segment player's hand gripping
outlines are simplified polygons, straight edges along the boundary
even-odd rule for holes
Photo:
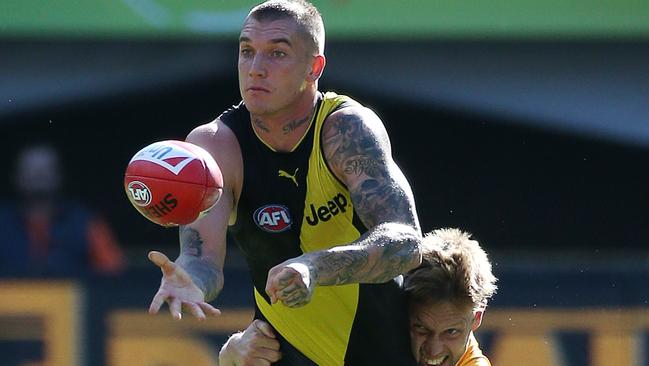
[[[301,261],[298,259],[290,259],[270,269],[265,290],[269,296],[273,304],[280,301],[289,307],[298,307],[306,305],[311,299],[317,280],[315,270],[307,261]]]
[[[216,316],[220,315],[220,311],[204,301],[204,293],[193,281],[187,272],[182,267],[171,261],[165,254],[155,251],[151,251],[148,256],[151,261],[160,268],[163,274],[160,287],[150,304],[149,313],[154,314],[158,312],[164,302],[168,304],[170,312],[173,318],[177,320],[181,319],[183,310],[188,311],[200,320],[204,320],[208,316]]]
[[[224,345],[219,354],[219,366],[266,366],[278,361],[282,356],[280,350],[280,346],[271,326],[266,322],[259,320],[254,320],[246,329],[245,331],[232,335]]]

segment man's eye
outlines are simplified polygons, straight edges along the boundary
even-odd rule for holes
[[[413,324],[412,327],[413,331],[419,334],[425,334],[429,331],[426,328],[419,324]]]
[[[272,57],[280,58],[286,56],[286,53],[282,51],[273,51],[271,54]]]
[[[248,56],[252,54],[252,51],[251,50],[247,48],[244,48],[240,50],[240,54],[243,56]]]
[[[456,329],[449,329],[445,332],[449,335],[452,336],[458,336],[456,335],[460,334],[460,330]]]

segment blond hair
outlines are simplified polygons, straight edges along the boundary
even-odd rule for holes
[[[497,279],[492,272],[492,267],[487,255],[476,240],[471,240],[470,234],[457,229],[446,228],[435,230],[425,235],[422,242],[422,264],[405,275],[404,287],[411,300],[417,302],[431,301],[435,303],[443,301],[449,301],[457,305],[471,305],[475,311],[484,308],[497,289],[496,283]]]

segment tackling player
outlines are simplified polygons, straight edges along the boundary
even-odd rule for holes
[[[439,229],[425,236],[422,243],[423,263],[417,268],[406,274],[403,288],[408,295],[409,307],[411,350],[419,365],[454,366],[491,366],[490,362],[483,354],[473,334],[481,324],[488,300],[496,291],[496,279],[492,272],[491,265],[486,254],[477,241],[471,240],[468,234],[456,229]],[[220,351],[219,362],[221,366],[269,365],[283,357],[273,329],[268,324],[256,319],[245,331],[232,335]],[[381,330],[381,324],[377,324],[377,331]]]

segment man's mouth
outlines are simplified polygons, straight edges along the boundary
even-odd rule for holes
[[[257,92],[269,92],[269,90],[262,87],[254,86],[247,88],[248,91]]]
[[[446,355],[442,355],[434,358],[422,358],[423,364],[426,365],[430,365],[437,366],[441,365],[446,359],[447,357]]]

